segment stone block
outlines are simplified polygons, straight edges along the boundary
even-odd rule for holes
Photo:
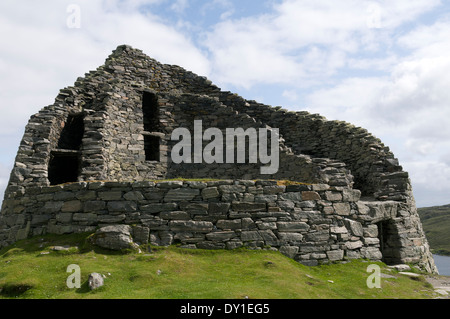
[[[107,203],[107,207],[108,211],[113,212],[132,212],[137,210],[137,204],[136,202],[126,201],[111,201]]]
[[[337,215],[346,216],[350,215],[351,209],[350,210],[350,205],[347,203],[342,203],[336,202],[338,203],[333,203],[333,207]]]
[[[61,212],[78,212],[82,210],[82,202],[79,200],[71,200],[73,201],[64,202],[64,203],[61,208]]]
[[[255,202],[268,203],[276,202],[278,198],[278,195],[269,195],[257,194],[259,195],[255,195],[254,200]]]
[[[68,223],[70,223],[72,220],[73,213],[60,213],[56,215],[56,218],[57,222],[65,224]]]
[[[209,240],[214,241],[226,241],[236,237],[236,233],[233,231],[216,231],[218,232],[214,232],[206,234],[206,238]]]
[[[161,212],[160,214],[160,218],[170,220],[188,220],[190,219],[190,215],[187,212],[183,211],[169,211],[165,212]]]
[[[280,232],[307,232],[310,228],[310,227],[307,223],[303,222],[295,221],[291,221],[293,222],[277,222],[277,227]]]
[[[289,193],[284,193],[279,195],[280,199],[281,200],[298,201],[302,201],[302,196],[301,192],[287,192]]]
[[[65,202],[59,201],[53,201],[49,202],[46,202],[42,210],[44,212],[51,213],[55,213],[60,211],[64,203]]]
[[[123,196],[124,199],[131,201],[139,201],[144,200],[145,197],[144,196],[141,192],[137,191],[132,191],[125,193]]]
[[[190,214],[195,215],[207,215],[208,213],[209,205],[206,203],[180,203],[180,208]]]
[[[302,191],[302,198],[304,201],[315,200],[319,200],[321,199],[320,194],[314,191]]]
[[[319,231],[307,233],[305,237],[306,241],[316,242],[327,241],[330,239],[330,235],[329,230],[319,230]]]
[[[325,199],[329,201],[340,201],[342,200],[342,196],[341,192],[330,191],[326,191],[325,194]]]
[[[198,189],[184,188],[179,188],[175,189],[170,189],[164,198],[164,202],[168,202],[189,201],[194,199],[194,197],[200,194],[200,190]]]
[[[258,231],[242,231],[241,234],[241,239],[243,242],[250,241],[254,241],[261,240],[263,239],[259,233]]]
[[[220,185],[218,188],[221,194],[222,193],[244,193],[246,190],[246,186],[242,185]]]
[[[206,200],[213,198],[216,198],[220,196],[220,194],[217,187],[209,187],[202,189],[201,194],[203,199]]]
[[[344,188],[342,193],[344,202],[358,202],[361,196],[361,191],[356,189],[354,189]]]
[[[83,211],[86,212],[91,212],[104,210],[106,207],[106,203],[107,202],[98,200],[99,201],[88,201],[84,203],[84,207]]]
[[[172,231],[177,232],[179,231],[184,232],[210,232],[213,228],[214,225],[210,222],[206,221],[194,221],[190,220],[182,221],[177,220],[175,221],[170,221],[169,223],[169,227]]]
[[[97,222],[98,218],[97,219],[97,214],[93,213],[75,213],[73,214],[73,218],[72,220],[76,222],[86,222],[93,223]]]
[[[351,230],[351,232],[354,236],[363,237],[364,233],[361,223],[353,220],[348,219],[344,219],[344,222],[347,228]]]
[[[225,230],[226,229],[232,229],[230,230],[241,229],[242,227],[242,220],[240,219],[236,219],[234,220],[218,220],[216,224],[216,227],[219,229]]]
[[[281,246],[279,250],[282,254],[290,258],[294,258],[297,254],[299,250],[299,247],[297,246]]]
[[[98,197],[102,200],[110,201],[114,201],[121,200],[122,198],[122,192],[120,191],[106,191],[102,192],[98,192]]]
[[[342,260],[344,256],[344,250],[331,250],[333,251],[328,251],[326,252],[327,258],[331,261],[335,261]]]
[[[233,202],[231,208],[233,211],[240,212],[257,212],[266,211],[267,209],[266,203],[248,202]]]
[[[345,243],[345,247],[350,250],[352,250],[360,248],[364,245],[363,244],[360,240],[356,241],[348,241]]]
[[[299,233],[291,232],[278,232],[278,237],[281,241],[286,242],[301,242],[303,238],[303,235]]]
[[[208,213],[212,215],[226,215],[228,212],[230,208],[230,203],[220,203],[211,202],[208,206]]]

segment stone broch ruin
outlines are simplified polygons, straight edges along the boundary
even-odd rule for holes
[[[204,249],[233,249],[239,247],[276,249],[299,262],[308,265],[359,258],[384,261],[389,264],[412,263],[429,272],[437,272],[416,208],[409,178],[389,149],[366,130],[341,121],[330,121],[319,115],[302,112],[294,112],[258,103],[220,89],[205,78],[173,65],[162,65],[141,51],[122,44],[109,56],[104,65],[78,79],[73,86],[61,90],[52,105],[47,106],[30,118],[20,145],[2,206],[0,218],[0,248],[9,245],[20,239],[48,233],[63,234],[78,232],[93,232],[116,224],[136,243],[158,245],[178,244],[182,247]],[[224,164],[190,163],[174,164],[169,153],[175,142],[171,140],[171,131],[181,126],[192,131],[194,120],[203,120],[203,127],[230,128],[280,128],[280,163],[278,173],[271,175],[261,175],[259,165],[247,163]]]

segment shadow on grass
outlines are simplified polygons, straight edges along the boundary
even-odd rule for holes
[[[0,287],[0,296],[10,298],[18,297],[23,294],[27,291],[33,288],[33,286],[28,284],[5,284],[4,286]]]
[[[5,257],[23,252],[30,253],[37,253],[37,256],[43,256],[42,251],[49,251],[49,255],[59,255],[82,254],[87,253],[92,251],[99,254],[110,255],[122,255],[127,253],[127,251],[115,251],[106,249],[93,245],[90,240],[93,233],[89,233],[81,233],[64,235],[64,236],[53,234],[48,234],[39,236],[35,236],[30,238],[18,241],[11,245],[0,250],[0,256]],[[64,246],[69,247],[68,250],[52,250],[52,246]]]

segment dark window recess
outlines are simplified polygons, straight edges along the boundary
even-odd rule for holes
[[[144,145],[146,160],[149,161],[160,161],[160,137],[156,136],[152,136],[146,135],[144,137]]]
[[[72,182],[76,182],[79,174],[79,155],[75,154],[58,154],[52,153],[49,165],[48,174],[48,178],[51,185],[56,185],[64,183]]]
[[[57,148],[59,149],[76,150],[80,149],[84,132],[84,116],[80,114],[81,115],[69,115],[62,131],[59,139]]]
[[[142,100],[143,117],[144,127],[144,131],[155,132],[159,131],[159,112],[158,101],[156,95],[152,93],[148,92],[144,92]]]

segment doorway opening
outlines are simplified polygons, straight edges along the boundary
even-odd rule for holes
[[[401,263],[401,259],[400,252],[401,247],[400,237],[397,228],[395,224],[392,220],[385,220],[377,223],[378,229],[378,237],[380,241],[380,250],[382,254],[382,261],[389,265]]]

